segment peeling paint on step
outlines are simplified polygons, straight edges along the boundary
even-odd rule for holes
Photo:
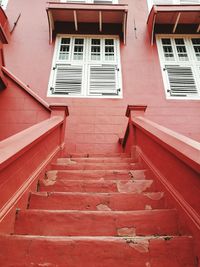
[[[39,262],[38,267],[57,267],[59,266],[51,263],[40,263]]]
[[[150,205],[146,205],[145,208],[145,210],[152,210],[152,206]]]
[[[159,200],[163,198],[164,194],[163,192],[157,192],[155,193],[146,193],[145,195],[150,199],[155,200]]]
[[[46,186],[54,185],[55,184],[57,179],[57,175],[58,171],[54,170],[56,171],[48,171],[46,174],[45,180],[44,178],[41,182]]]
[[[136,235],[136,229],[134,228],[120,228],[116,230],[118,231],[117,232],[118,236],[125,237],[135,237]]]
[[[103,204],[100,204],[96,206],[97,210],[100,211],[111,211],[111,210],[107,205]]]
[[[77,162],[76,161],[71,159],[72,158],[58,158],[57,160],[57,164],[62,165],[70,165],[77,164]]]
[[[126,239],[126,243],[132,248],[139,252],[140,253],[148,253],[149,251],[149,241],[145,239],[136,240],[134,239]]]
[[[118,192],[123,193],[141,193],[145,191],[146,189],[150,188],[153,182],[152,180],[147,180],[149,181],[140,181],[136,182],[132,181],[124,182],[126,181],[119,181],[117,182],[117,186]]]
[[[147,261],[145,265],[147,266],[145,267],[151,267],[151,264],[148,262]]]
[[[145,175],[146,171],[147,170],[131,170],[129,173],[132,179],[137,180],[137,179],[141,180],[142,179],[146,179],[146,173]]]
[[[46,174],[46,175],[45,179],[52,180],[56,180],[57,179],[57,175],[58,171],[56,170],[51,170],[53,171],[48,171]]]

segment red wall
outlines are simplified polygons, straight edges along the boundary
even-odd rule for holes
[[[200,125],[198,121],[200,114],[200,101],[170,100],[166,100],[163,85],[160,68],[156,45],[151,46],[146,23],[148,14],[146,0],[120,0],[119,3],[128,3],[129,7],[128,19],[127,46],[121,45],[121,55],[123,78],[123,90],[124,98],[121,100],[101,99],[47,98],[47,88],[54,48],[54,44],[49,45],[48,34],[48,22],[45,8],[46,6],[46,0],[36,0],[32,1],[22,0],[9,0],[7,11],[11,27],[20,12],[21,16],[13,33],[9,44],[5,46],[5,60],[7,68],[9,69],[24,82],[34,89],[36,93],[49,103],[64,103],[69,106],[70,116],[68,120],[68,127],[66,140],[68,151],[73,152],[111,152],[118,151],[119,148],[116,142],[125,130],[127,120],[124,115],[127,104],[147,104],[148,108],[146,114],[152,120],[195,139],[200,141]],[[136,37],[134,31],[134,20],[137,28]]]
[[[7,77],[8,87],[0,92],[0,141],[33,125],[41,121],[46,119],[50,117],[50,112],[46,109],[40,104],[31,96],[16,84]]]

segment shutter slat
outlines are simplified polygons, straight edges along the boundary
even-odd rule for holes
[[[116,65],[103,65],[99,66],[90,66],[90,80],[89,93],[91,94],[112,95],[116,95],[118,94],[116,71]]]
[[[83,68],[82,66],[62,65],[56,67],[55,74],[55,81],[52,94],[81,94],[82,82],[82,76]]]
[[[167,72],[168,79],[170,87],[170,95],[173,96],[185,96],[198,94],[197,88],[192,69],[190,66],[186,67],[181,66],[177,65],[167,65],[166,64],[165,69]]]

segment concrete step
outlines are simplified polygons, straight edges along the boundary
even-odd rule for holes
[[[103,178],[106,180],[122,180],[139,179],[143,179],[141,180],[147,179],[146,176],[146,170],[133,170],[132,171],[128,170],[51,170],[46,173],[46,178],[49,179],[53,180],[60,179],[79,180],[84,179],[99,179]]]
[[[65,161],[65,163],[62,162],[54,163],[51,164],[51,168],[54,170],[111,170],[115,169],[120,170],[132,170],[137,169],[141,166],[140,165],[139,163],[98,163],[76,162],[71,160],[69,161]]]
[[[177,215],[175,210],[158,210],[124,211],[73,211],[41,210],[27,210],[25,211],[19,211],[16,217],[15,228],[14,234],[32,235],[51,236],[55,235],[56,236],[127,236],[131,237],[137,235],[141,236],[150,235],[175,235],[179,234],[177,222]]]
[[[98,158],[96,157],[101,158],[111,158],[115,157],[116,159],[116,157],[121,158],[130,158],[130,154],[124,153],[102,153],[104,154],[100,153],[72,153],[64,155],[68,158]]]
[[[179,237],[175,236],[155,237],[147,237],[143,238],[139,237],[131,238],[107,237],[50,237],[28,236],[2,236],[0,239],[0,264],[4,267],[37,267],[41,266],[56,267],[111,267],[109,266],[119,267],[195,267],[194,261],[194,257],[192,249],[192,243],[193,239],[189,236]]]
[[[83,163],[132,163],[136,162],[131,158],[127,158],[113,157],[108,158],[104,157],[89,157],[87,158],[58,158],[56,162],[60,164],[66,164]]]
[[[96,180],[75,180],[61,179],[57,180],[46,179],[39,181],[39,191],[44,192],[44,191],[53,192],[101,192],[108,193],[112,192],[127,193],[138,193],[147,192],[147,191],[151,192],[155,190],[155,186],[153,182],[153,180],[131,180],[127,181],[121,180],[106,180],[102,179]]]
[[[164,208],[164,193],[160,192],[156,192],[142,193],[126,193],[128,194],[120,193],[76,193],[78,192],[73,193],[45,192],[41,192],[39,193],[32,193],[30,197],[29,204],[29,209],[62,210],[86,210],[115,211],[119,210],[123,211],[139,210],[146,209],[146,210]]]

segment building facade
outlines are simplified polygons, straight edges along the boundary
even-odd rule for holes
[[[199,58],[200,43],[198,13],[199,1],[169,1],[168,11],[166,11],[165,1],[139,1],[135,0],[103,1],[47,1],[38,0],[33,2],[9,0],[7,4],[2,1],[8,17],[9,26],[12,31],[8,43],[4,47],[4,54],[5,66],[25,84],[40,97],[48,103],[60,103],[69,105],[70,114],[66,139],[68,150],[72,152],[93,152],[118,151],[117,141],[123,134],[127,122],[124,114],[128,104],[143,104],[148,106],[146,116],[152,120],[200,142],[200,127],[198,122],[200,93],[199,88]],[[2,138],[16,132],[25,127],[22,122],[18,121],[18,126],[13,125],[12,119],[15,115],[11,114],[7,121],[7,130],[3,126]],[[154,9],[151,9],[153,4],[161,4],[156,18]],[[30,116],[34,121],[35,112],[28,110]]]
[[[200,0],[48,0],[2,0],[0,11],[0,214],[0,266],[71,266],[106,267],[112,265],[119,267],[123,266],[152,267],[170,266],[175,267],[198,267],[200,262],[200,208],[199,204],[200,144]]]

